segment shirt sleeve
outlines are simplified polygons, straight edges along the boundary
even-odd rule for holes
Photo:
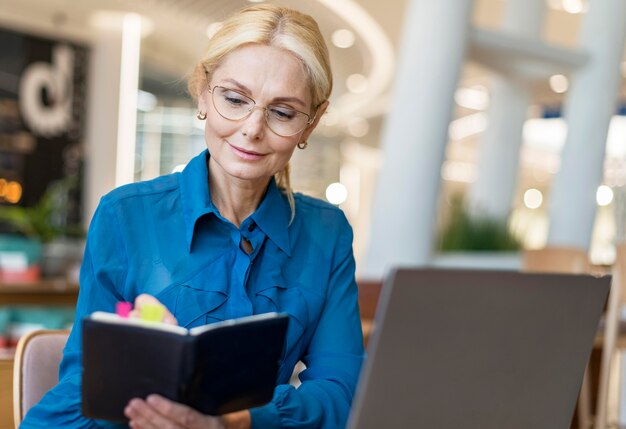
[[[103,199],[95,213],[90,227],[80,274],[80,289],[73,328],[65,348],[59,374],[59,382],[55,387],[45,394],[41,401],[29,410],[20,428],[72,428],[128,427],[125,425],[118,425],[107,422],[88,419],[81,415],[81,322],[83,317],[97,310],[114,311],[116,301],[122,300],[126,271],[126,255],[118,221],[110,205]]]
[[[329,280],[324,308],[309,346],[302,360],[307,368],[299,375],[302,383],[297,389],[290,385],[281,385],[276,388],[272,402],[264,406],[251,410],[252,429],[289,428],[310,429],[336,429],[345,427],[364,355],[361,327],[358,304],[358,294],[355,279],[355,265],[352,249],[352,231],[345,217],[341,215],[345,226],[339,236],[334,253],[333,266]]]

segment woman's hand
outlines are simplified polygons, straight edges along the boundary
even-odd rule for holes
[[[133,429],[238,429],[250,428],[250,416],[248,411],[232,413],[222,417],[209,416],[202,414],[187,406],[169,400],[159,395],[150,395],[145,401],[137,398],[133,399],[124,410],[125,414],[130,420],[129,426]]]
[[[129,317],[141,318],[141,313],[142,307],[147,306],[157,306],[162,307],[163,311],[163,317],[161,322],[174,325],[178,325],[176,318],[170,313],[168,309],[153,296],[146,294],[141,294],[135,299],[134,304],[134,309],[130,312]]]

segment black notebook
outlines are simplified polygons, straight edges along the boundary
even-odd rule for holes
[[[151,394],[158,394],[191,407],[205,414],[218,415],[262,405],[271,400],[277,379],[280,360],[282,356],[288,321],[287,314],[269,313],[225,321],[190,329],[176,326],[125,318],[109,313],[96,312],[83,320],[82,391],[82,413],[87,417],[122,422],[128,422],[122,411],[133,397],[144,398]]]

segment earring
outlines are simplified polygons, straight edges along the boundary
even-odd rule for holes
[[[304,149],[308,146],[308,142],[305,140],[306,141],[299,142],[297,145],[298,148],[303,150]]]
[[[199,111],[198,111],[197,115],[197,119],[201,120],[205,120],[207,117],[207,113],[203,113]]]

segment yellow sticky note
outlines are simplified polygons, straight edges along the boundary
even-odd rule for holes
[[[162,305],[154,304],[146,304],[141,307],[140,312],[140,316],[141,320],[155,322],[162,322],[165,314],[165,309]]]

